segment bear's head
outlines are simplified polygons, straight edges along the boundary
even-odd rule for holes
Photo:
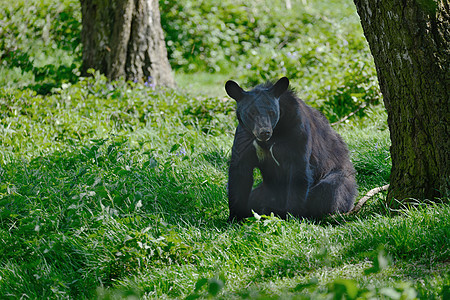
[[[250,91],[245,91],[235,82],[230,80],[226,82],[225,87],[227,94],[237,102],[237,116],[239,120],[244,126],[248,130],[253,134],[258,141],[263,142],[267,142],[272,136],[273,131],[279,121],[280,115],[280,109],[279,98],[287,89],[289,85],[289,81],[287,77],[283,77],[274,84],[265,86],[259,86]]]

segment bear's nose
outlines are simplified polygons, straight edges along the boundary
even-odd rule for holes
[[[266,129],[264,129],[259,132],[259,138],[261,141],[265,141],[269,140],[272,134],[270,130]]]

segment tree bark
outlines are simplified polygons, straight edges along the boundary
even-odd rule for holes
[[[449,1],[442,0],[354,0],[368,42],[373,56],[387,113],[391,139],[391,149],[392,167],[387,200],[395,206],[394,198],[403,202],[413,199],[423,199],[448,198],[449,194],[449,126],[450,73],[450,16]]]
[[[170,65],[168,61],[162,28],[160,22],[159,4],[157,0],[81,0],[82,12],[82,31],[83,57],[82,74],[86,76],[88,68],[93,68],[106,75],[109,79],[114,80],[122,77],[127,80],[143,82],[159,85],[173,86],[175,85]]]

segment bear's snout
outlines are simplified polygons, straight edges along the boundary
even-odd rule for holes
[[[271,137],[272,136],[272,132],[271,128],[263,128],[259,130],[258,130],[254,137],[256,137],[258,141],[264,142],[268,141]]]

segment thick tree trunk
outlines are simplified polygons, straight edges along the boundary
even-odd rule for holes
[[[354,0],[374,59],[387,113],[392,145],[391,149],[392,167],[388,197],[389,202],[394,198],[404,201],[411,199],[432,199],[449,196],[449,141],[450,57],[450,15],[449,2],[445,0]]]
[[[81,0],[82,12],[82,26],[83,61],[82,72],[84,76],[90,67],[98,70],[112,80],[122,77],[128,80],[146,82],[159,85],[174,86],[174,81],[165,46],[163,33],[160,22],[159,6],[157,0]]]

